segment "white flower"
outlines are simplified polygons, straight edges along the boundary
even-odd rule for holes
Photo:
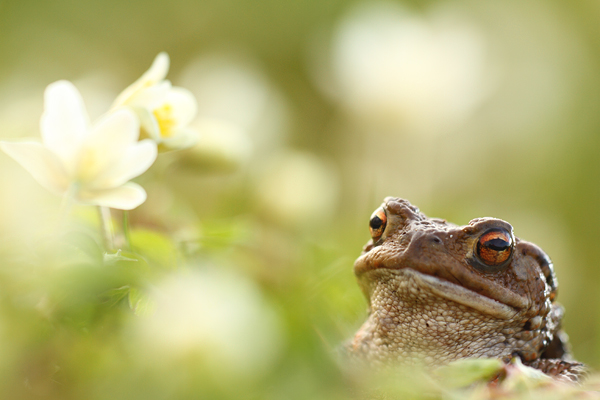
[[[330,165],[312,154],[308,153],[288,151],[282,151],[271,156],[263,165],[264,169],[256,186],[259,205],[266,214],[280,223],[290,226],[307,228],[320,221],[325,221],[333,215],[338,199],[338,179],[335,172]]]
[[[193,360],[194,364],[210,366],[210,373],[227,379],[257,377],[269,369],[278,358],[284,340],[279,318],[254,282],[240,275],[220,269],[203,268],[190,271],[180,271],[168,277],[155,288],[150,297],[155,305],[155,314],[133,320],[132,331],[137,337],[129,343],[138,344],[144,355],[153,354],[162,361],[155,366],[162,369],[173,361],[180,365],[183,360]]]
[[[193,169],[202,168],[215,168],[219,170],[233,170],[247,164],[253,152],[253,144],[248,136],[246,131],[239,125],[225,121],[208,118],[200,118],[194,122],[194,126],[200,135],[196,144],[188,150],[184,152],[179,156],[180,165]]]
[[[485,43],[482,35],[476,28],[457,18],[445,10],[434,11],[422,16],[417,16],[399,7],[394,3],[365,3],[354,10],[342,23],[334,36],[333,49],[333,70],[338,86],[336,96],[352,114],[383,122],[410,128],[418,132],[447,131],[448,127],[464,120],[481,101],[485,93]]]
[[[151,140],[138,141],[139,133],[139,123],[135,115],[129,110],[124,109],[115,111],[105,116],[92,126],[81,97],[74,85],[67,81],[59,81],[47,86],[44,97],[44,110],[40,124],[42,143],[33,141],[17,142],[0,142],[0,148],[24,167],[44,187],[58,194],[64,195],[68,193],[76,202],[120,209],[133,209],[145,201],[146,193],[142,187],[128,181],[144,172],[152,165],[157,155],[157,145]]]
[[[191,146],[195,143],[197,136],[195,131],[186,127],[196,115],[197,109],[197,103],[195,98],[187,89],[172,86],[169,80],[165,80],[169,67],[169,56],[163,52],[157,56],[149,70],[119,95],[113,104],[113,110],[123,106],[130,107],[136,112],[140,120],[143,133],[155,141],[161,148],[170,149],[177,149]]]
[[[268,154],[282,147],[286,142],[286,137],[289,132],[290,112],[286,99],[283,94],[273,83],[255,60],[234,52],[216,52],[203,55],[188,63],[182,72],[180,82],[193,93],[198,103],[199,114],[203,117],[230,123],[236,126],[246,134],[251,141],[256,155]],[[196,127],[201,137],[200,141],[204,140],[204,131],[201,126],[204,121],[197,121]]]

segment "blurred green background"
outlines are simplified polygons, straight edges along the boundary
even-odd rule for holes
[[[369,237],[367,221],[386,195],[406,198],[428,215],[463,225],[475,217],[492,216],[510,221],[518,237],[538,244],[553,258],[560,285],[558,300],[567,308],[564,322],[576,359],[600,368],[600,314],[598,253],[600,207],[600,4],[592,0],[564,2],[536,0],[363,2],[343,0],[299,1],[254,0],[88,1],[0,1],[0,132],[2,138],[38,137],[44,87],[58,79],[71,79],[80,90],[92,117],[100,116],[119,92],[142,74],[161,50],[171,56],[170,81],[195,93],[200,108],[195,125],[202,137],[196,148],[161,155],[153,168],[137,180],[148,192],[148,201],[131,213],[133,244],[144,261],[102,260],[95,210],[77,208],[65,233],[49,235],[61,201],[43,190],[13,161],[0,153],[0,390],[17,398],[240,398],[346,398],[353,390],[332,360],[336,345],[352,335],[364,319],[366,304],[353,278],[352,263]]]

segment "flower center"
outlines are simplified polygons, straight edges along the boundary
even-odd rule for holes
[[[154,110],[153,113],[156,119],[158,124],[161,137],[167,138],[172,136],[174,132],[173,131],[176,124],[176,121],[173,114],[173,110],[171,104],[166,104]]]
[[[82,148],[81,154],[77,168],[76,176],[75,177],[75,181],[79,183],[87,183],[93,180],[97,175],[99,170],[102,166],[100,164],[100,158],[98,153],[95,149],[87,148]]]

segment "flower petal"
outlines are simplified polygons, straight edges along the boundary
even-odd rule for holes
[[[98,189],[113,188],[121,185],[145,172],[153,163],[157,156],[157,146],[155,142],[150,139],[145,139],[127,149],[121,158],[110,168],[97,177],[92,184],[93,188]]]
[[[167,96],[172,89],[170,81],[163,81],[150,87],[144,88],[138,91],[131,96],[127,102],[127,106],[142,107],[152,110],[158,107],[164,103]]]
[[[63,80],[51,84],[46,88],[44,96],[44,111],[41,118],[40,125],[42,139],[45,146],[62,160],[63,164],[69,172],[73,170],[75,161],[74,156],[78,152],[80,144],[84,139],[90,127],[90,122],[82,99],[78,91],[72,83]]]
[[[199,136],[198,132],[193,129],[180,129],[171,137],[162,139],[159,144],[159,148],[161,152],[172,150],[185,149],[194,146],[198,142]]]
[[[115,152],[120,152],[138,141],[139,135],[139,122],[134,112],[127,108],[122,108],[103,116],[94,126],[90,134],[83,145],[101,148],[104,150]]]
[[[168,54],[164,52],[160,52],[156,57],[150,69],[144,73],[141,77],[123,91],[117,98],[113,104],[112,109],[129,103],[129,99],[137,92],[143,88],[152,86],[165,79],[168,72],[170,60]]]
[[[78,164],[77,173],[77,177],[82,183],[93,185],[93,181],[106,170],[109,169],[123,157],[127,149],[136,143],[139,135],[139,123],[134,113],[130,109],[122,108],[109,114],[100,120],[94,127],[89,135],[83,143]]]
[[[24,167],[34,178],[39,183],[45,188],[57,194],[61,194],[65,192],[69,184],[69,180],[66,172],[57,156],[40,143],[36,142],[0,142],[0,148],[7,154]]]
[[[166,96],[165,103],[171,105],[172,111],[172,116],[175,121],[177,121],[177,126],[182,127],[186,126],[195,118],[198,109],[197,102],[193,94],[189,90],[178,87],[173,87]]]
[[[160,131],[156,117],[152,114],[151,110],[141,107],[130,107],[136,114],[140,122],[141,130],[141,136],[150,138],[157,142],[161,141]]]
[[[170,62],[169,55],[165,52],[160,52],[155,58],[151,66],[142,76],[139,80],[145,80],[149,82],[156,83],[164,79],[168,73]]]
[[[124,210],[130,210],[135,208],[144,202],[147,197],[145,190],[139,185],[135,183],[130,182],[115,188],[100,190],[89,190],[79,192],[77,197],[80,202],[88,204],[101,206]]]

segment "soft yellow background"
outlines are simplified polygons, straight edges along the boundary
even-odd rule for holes
[[[3,256],[1,297],[3,303],[1,323],[3,387],[58,398],[103,398],[113,390],[126,398],[164,398],[201,392],[214,397],[237,397],[239,389],[253,398],[343,398],[344,382],[330,356],[330,351],[353,333],[365,317],[365,303],[353,279],[352,264],[368,237],[368,218],[386,195],[406,198],[428,215],[463,225],[475,217],[492,216],[510,221],[518,237],[539,244],[553,259],[560,286],[558,299],[566,308],[565,326],[576,358],[600,368],[600,227],[600,4],[594,0],[560,1],[418,1],[387,3],[383,6],[431,24],[440,13],[465,26],[482,50],[476,83],[480,95],[462,116],[445,121],[444,104],[410,103],[405,115],[351,95],[355,82],[340,82],[340,67],[335,65],[336,42],[345,26],[378,3],[340,0],[306,1],[259,0],[83,1],[0,1],[0,138],[38,137],[44,86],[59,79],[70,79],[80,89],[93,119],[102,114],[120,91],[146,70],[160,50],[170,54],[172,84],[189,88],[199,99],[199,117],[196,125],[205,141],[198,150],[163,155],[139,181],[148,191],[148,201],[131,215],[133,227],[162,234],[192,264],[209,264],[245,277],[266,307],[274,322],[272,354],[259,372],[232,388],[226,382],[241,380],[226,367],[222,375],[211,370],[221,355],[192,354],[180,365],[200,365],[186,376],[172,369],[140,371],[129,327],[131,316],[109,316],[113,311],[77,308],[82,294],[94,279],[47,265],[43,257],[32,263],[21,258],[39,250],[37,238],[56,214],[60,200],[45,192],[12,159],[0,154],[0,249]],[[74,210],[76,223],[93,228],[96,215],[83,207]],[[440,63],[437,70],[423,71],[425,83],[446,75],[448,66]],[[147,364],[163,364],[160,353],[148,356]],[[160,253],[156,265],[169,266],[172,260]],[[155,321],[138,329],[153,329]],[[261,358],[249,353],[250,363]]]

